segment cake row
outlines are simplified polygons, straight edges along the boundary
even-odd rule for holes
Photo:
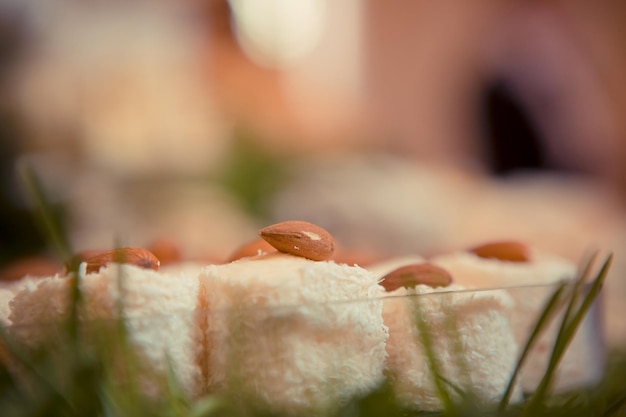
[[[545,300],[550,296],[556,282],[574,277],[577,269],[569,262],[528,252],[523,259],[487,258],[477,251],[458,252],[426,260],[418,256],[390,260],[364,267],[339,263],[320,255],[316,261],[310,255],[329,252],[327,237],[312,232],[290,246],[294,237],[270,236],[267,240],[282,251],[262,250],[224,264],[178,263],[161,267],[118,259],[114,262],[82,261],[77,271],[34,280],[28,278],[2,290],[9,309],[2,318],[14,340],[32,348],[48,341],[55,323],[69,315],[73,282],[77,279],[83,300],[79,314],[86,326],[123,315],[132,347],[152,374],[166,375],[170,363],[184,392],[192,398],[215,392],[244,397],[277,411],[296,414],[306,410],[326,410],[354,396],[370,392],[388,377],[399,400],[405,405],[430,411],[442,407],[439,382],[446,380],[486,401],[498,401],[509,383],[521,348]],[[596,334],[596,320],[592,315],[581,331],[559,371],[559,384],[564,388],[596,381],[602,358],[601,335]],[[519,401],[523,391],[532,391],[544,370],[555,331],[551,331],[540,340],[512,398]],[[145,393],[159,395],[158,380],[148,376],[141,381]],[[433,377],[434,369],[442,379]]]

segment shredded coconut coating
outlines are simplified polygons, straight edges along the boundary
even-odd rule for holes
[[[487,401],[498,401],[506,389],[517,360],[518,348],[504,310],[509,302],[508,296],[501,291],[471,292],[457,292],[464,288],[454,285],[444,288],[435,289],[419,284],[415,289],[398,288],[384,299],[384,319],[390,333],[387,348],[389,356],[387,366],[392,376],[394,389],[400,401],[406,405],[423,410],[438,410],[442,408],[416,321],[420,314],[426,324],[440,375],[460,388]],[[513,401],[521,399],[521,390],[515,389]],[[446,390],[456,396],[453,389],[446,385]]]
[[[38,277],[27,276],[17,281],[5,282],[0,282],[0,328],[10,327],[11,322],[9,318],[10,312],[10,302],[16,294],[25,288],[34,287],[35,283],[39,281]],[[10,362],[9,357],[8,350],[3,339],[0,337],[0,365],[5,365],[11,373],[15,374],[20,371]]]
[[[198,286],[197,275],[167,274],[130,265],[111,264],[99,272],[81,276],[79,283],[85,301],[79,317],[87,323],[118,317],[118,303],[122,299],[130,343],[151,371],[164,376],[170,359],[181,386],[188,395],[197,396],[203,391],[203,372],[197,362],[197,356],[201,354],[203,336],[198,324],[197,300],[198,296]],[[27,288],[18,293],[11,302],[11,333],[19,340],[33,347],[45,340],[54,322],[69,316],[71,278],[66,276],[55,276],[44,279],[34,288]],[[158,395],[158,389],[147,377],[140,381],[147,394]]]
[[[521,347],[525,345],[535,325],[549,298],[556,290],[558,281],[575,279],[577,267],[570,261],[547,254],[533,252],[530,262],[512,262],[482,258],[470,253],[460,252],[437,257],[432,262],[446,269],[452,274],[454,281],[470,288],[505,288],[514,301],[514,307],[507,312],[517,340]],[[604,367],[604,352],[601,320],[598,302],[584,318],[557,370],[553,388],[555,392],[588,386],[601,378]],[[557,317],[541,336],[531,351],[521,375],[521,381],[524,392],[534,392],[545,372],[556,336],[560,326],[560,318]]]
[[[262,257],[242,259],[229,264],[206,266],[200,279],[208,304],[209,390],[226,390],[255,398],[262,405],[290,414],[325,409],[353,395],[367,392],[382,381],[386,354],[384,345],[389,333],[382,320],[382,300],[377,298],[381,289],[374,275],[359,267],[336,264],[332,262],[315,262],[299,257],[282,254],[273,254]]]
[[[0,282],[0,327],[8,326],[12,323],[9,318],[10,312],[10,302],[17,293],[26,288],[34,288],[41,279],[40,277],[26,276],[19,280],[8,282]]]

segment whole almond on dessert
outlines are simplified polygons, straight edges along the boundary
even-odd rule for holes
[[[153,241],[148,245],[147,249],[159,260],[161,265],[172,264],[182,262],[183,258],[178,244],[174,241],[167,238],[160,238]]]
[[[452,278],[448,271],[438,266],[428,263],[420,263],[403,266],[394,270],[383,277],[381,284],[387,292],[393,291],[401,287],[412,288],[420,284],[432,287],[443,287],[452,284]]]
[[[259,231],[259,235],[272,246],[279,251],[306,258],[317,261],[328,260],[332,257],[335,245],[333,237],[324,229],[307,221],[287,221],[268,226]]]
[[[473,253],[482,258],[489,258],[512,262],[526,262],[530,261],[530,252],[527,246],[522,243],[513,241],[499,241],[485,244],[469,249],[469,252]]]
[[[95,250],[91,249],[89,250],[84,250],[74,254],[72,257],[65,262],[64,267],[65,267],[64,272],[66,274],[70,272],[76,272],[80,264],[88,259],[97,256],[107,251],[103,250]]]
[[[340,246],[337,246],[333,254],[332,260],[339,264],[356,265],[363,267],[371,265],[381,261],[383,258],[378,254],[370,250],[357,248],[348,248]]]
[[[160,266],[160,262],[156,256],[146,249],[140,248],[119,248],[111,250],[105,251],[90,257],[84,260],[86,264],[86,273],[98,272],[100,268],[110,263],[131,264],[142,268],[149,269],[158,270]]]
[[[276,249],[265,240],[261,239],[256,239],[246,243],[235,250],[230,256],[226,262],[232,262],[241,258],[248,257],[257,256],[273,252],[276,252]]]
[[[7,281],[18,281],[26,276],[37,277],[44,277],[54,275],[62,270],[61,266],[54,260],[45,256],[30,256],[18,259],[12,262],[0,269],[0,282]]]

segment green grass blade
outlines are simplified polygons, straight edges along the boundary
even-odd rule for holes
[[[475,395],[472,385],[470,372],[468,363],[467,362],[458,329],[458,317],[454,308],[448,308],[446,311],[446,323],[447,337],[452,346],[453,359],[459,372],[459,379],[458,383],[462,385],[462,389],[458,386],[454,390],[459,394],[458,390],[462,391],[463,395],[458,394],[464,398],[473,398]],[[442,380],[448,383],[449,386],[451,384],[445,379]]]
[[[498,407],[499,414],[504,411],[508,404],[520,372],[527,359],[529,354],[539,337],[545,330],[560,307],[563,292],[568,285],[562,282],[554,292],[545,306],[540,316],[535,324],[531,333],[522,351],[508,385]]]
[[[62,263],[70,259],[73,252],[69,241],[61,226],[53,214],[54,211],[47,197],[40,180],[35,173],[27,163],[22,161],[17,167],[18,173],[21,178],[27,193],[30,197],[35,207],[35,212],[36,218],[44,234],[52,245]]]
[[[592,265],[596,255],[594,254],[589,257],[583,264],[579,271],[578,275],[574,282],[570,299],[562,319],[560,328],[557,333],[557,338],[552,351],[561,351],[563,348],[564,338],[561,336],[564,335],[569,322],[570,322],[574,309],[578,305],[582,292],[582,288],[585,282],[586,277],[589,275]]]
[[[20,369],[25,370],[30,377],[27,382],[35,384],[29,390],[42,388],[49,393],[49,400],[59,403],[66,412],[71,413],[73,408],[72,404],[55,385],[54,381],[43,373],[40,364],[34,362],[31,358],[15,345],[13,341],[4,328],[0,325],[0,338],[3,342],[9,354],[9,360],[14,360]]]
[[[166,355],[167,359],[166,379],[167,385],[166,396],[167,394],[167,405],[171,415],[178,416],[187,416],[189,409],[188,402],[178,379],[171,359],[169,355]]]
[[[70,310],[68,320],[66,321],[69,340],[78,343],[80,328],[80,312],[83,301],[83,295],[80,286],[81,277],[77,271],[70,279]]]
[[[428,367],[432,375],[435,387],[438,397],[442,404],[444,410],[452,415],[455,407],[450,394],[447,390],[441,378],[441,372],[433,345],[432,336],[428,323],[424,319],[423,312],[420,303],[420,295],[413,297],[413,316],[418,332],[418,339],[424,350]]]
[[[448,379],[440,375],[437,375],[437,379],[438,378],[444,383],[452,389],[459,397],[463,399],[467,399],[468,398],[468,394],[459,386]]]
[[[623,409],[626,405],[626,393],[620,397],[613,402],[608,407],[601,416],[602,417],[609,417],[615,415],[619,411]]]
[[[592,283],[591,287],[588,292],[578,310],[571,321],[568,323],[568,327],[566,328],[569,338],[565,339],[565,343],[561,348],[562,352],[567,348],[567,344],[570,342],[583,319],[586,315],[595,300],[598,296],[602,288],[613,259],[613,255],[611,253],[607,258],[597,276]]]
[[[609,255],[595,279],[577,311],[571,316],[565,315],[563,325],[559,332],[545,373],[537,389],[529,401],[525,410],[525,415],[536,415],[538,409],[547,395],[556,370],[563,356],[576,333],[577,329],[599,293],[602,287],[609,268],[612,261],[613,255]],[[585,273],[579,279],[575,288],[577,290],[572,296],[570,305],[575,303],[583,286],[577,285],[585,279]]]

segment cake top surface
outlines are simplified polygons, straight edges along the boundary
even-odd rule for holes
[[[225,289],[233,297],[244,297],[248,300],[261,297],[266,300],[267,305],[278,306],[345,301],[373,299],[381,293],[381,288],[378,284],[378,278],[372,273],[362,267],[336,263],[332,261],[313,261],[305,258],[277,252],[261,256],[245,258],[226,264],[205,266],[199,278],[208,288]]]

